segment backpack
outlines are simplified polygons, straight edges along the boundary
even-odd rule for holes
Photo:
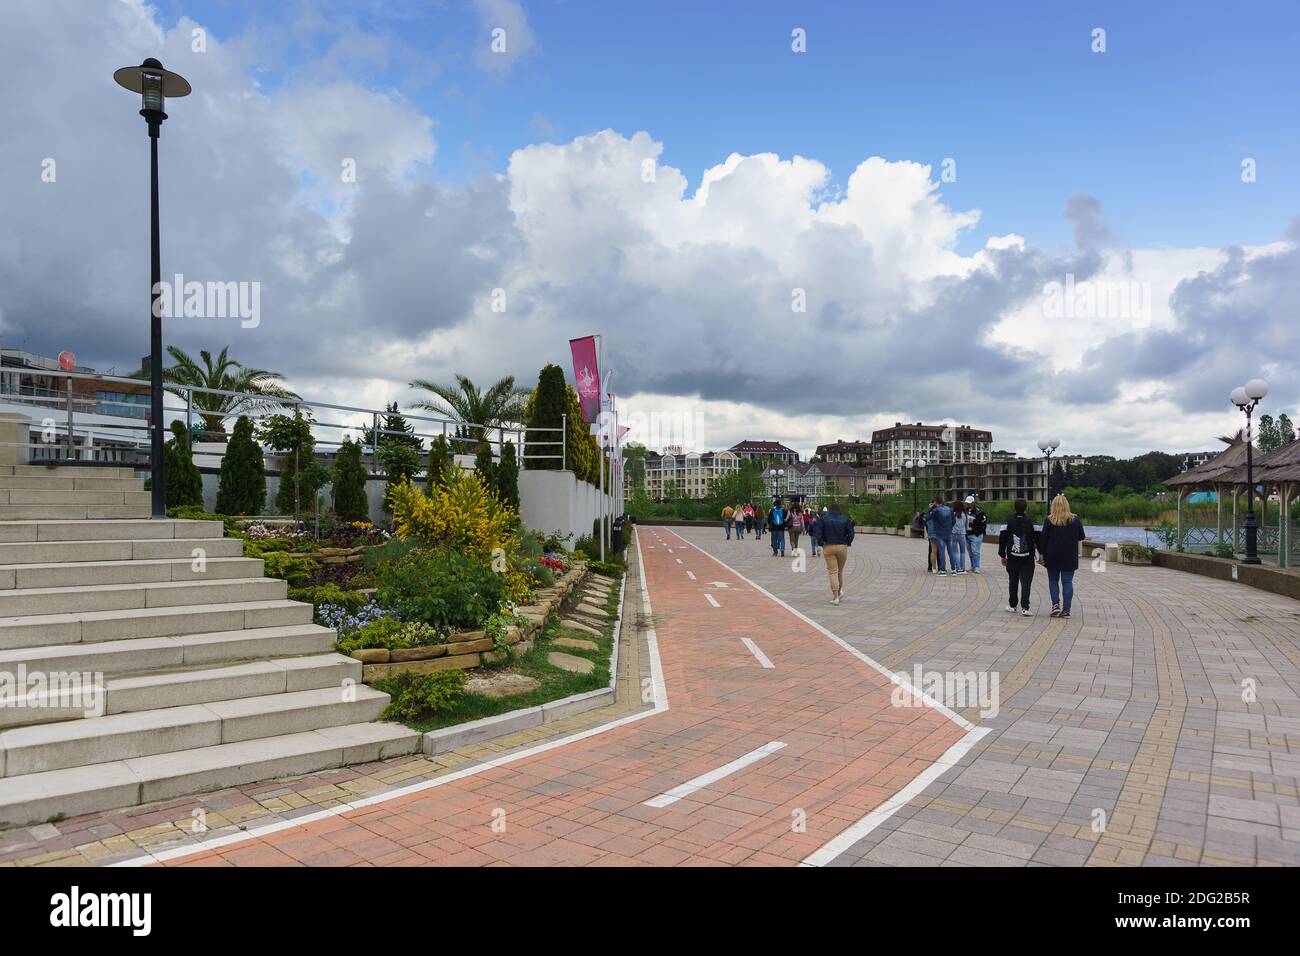
[[[1009,534],[1008,551],[1011,556],[1020,558],[1032,556],[1034,547],[1033,542],[1033,523],[1025,516],[1017,515],[1008,523],[1007,530]]]
[[[777,507],[772,509],[771,514],[771,522],[774,527],[782,527],[785,512],[783,508]]]

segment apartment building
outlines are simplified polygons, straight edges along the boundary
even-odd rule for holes
[[[756,461],[783,463],[797,463],[799,459],[799,453],[778,442],[755,440],[744,440],[727,450],[738,458]]]
[[[645,463],[645,492],[653,500],[662,500],[668,497],[670,488],[674,488],[686,497],[700,499],[708,495],[715,480],[740,468],[740,458],[730,450],[718,452],[679,452],[668,454],[647,452]],[[629,497],[634,490],[629,486],[626,490]]]
[[[840,439],[835,442],[817,446],[814,455],[826,463],[837,463],[860,469],[869,469],[874,468],[873,443],[869,441],[845,441]]]
[[[965,425],[957,426],[895,423],[894,427],[874,431],[872,437],[874,471],[895,474],[901,471],[906,461],[922,459],[933,464],[989,462],[992,458],[992,433]]]
[[[972,495],[984,501],[1012,500],[1022,497],[1031,502],[1045,502],[1047,498],[1046,462],[1044,458],[1016,458],[977,462],[959,462],[929,466],[920,472],[918,482],[927,494],[939,493],[948,501]],[[1054,472],[1058,463],[1066,469],[1085,460],[1083,455],[1053,456],[1052,467]],[[1054,491],[1059,493],[1060,487],[1054,487]]]
[[[897,480],[891,476],[853,467],[837,462],[797,463],[782,468],[784,474],[774,482],[769,478],[769,486],[781,495],[798,500],[813,501],[837,497],[890,494],[897,492]]]

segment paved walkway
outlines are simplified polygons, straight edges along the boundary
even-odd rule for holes
[[[951,770],[836,860],[836,865],[1039,864],[1074,865],[1300,864],[1300,602],[1240,585],[1160,568],[1083,563],[1076,577],[1076,599],[1070,620],[1050,619],[1044,571],[1037,569],[1032,618],[1006,614],[1006,577],[991,546],[984,546],[985,574],[941,577],[924,574],[924,542],[890,536],[859,536],[849,555],[845,601],[833,608],[820,559],[798,574],[789,559],[772,558],[766,540],[724,541],[721,530],[675,529],[893,670],[998,675],[1000,712],[985,719],[971,708],[960,712],[990,732]]]
[[[831,608],[822,564],[772,558],[766,541],[724,541],[714,529],[644,528],[639,533],[643,566],[629,576],[627,613],[619,706],[431,760],[420,756],[70,821],[0,836],[0,865],[140,861],[187,865],[794,865],[944,865],[1287,864],[1300,862],[1300,701],[1300,603],[1244,587],[1157,568],[1114,567],[1079,574],[1076,613],[1068,622],[1047,618],[1039,591],[1032,619],[1003,613],[1005,576],[992,554],[987,575],[939,578],[924,574],[922,543],[888,536],[861,536],[850,553],[844,604]],[[903,691],[888,673],[904,670],[906,687],[920,665],[922,686],[934,672],[998,679],[992,701],[952,700],[952,711]],[[207,831],[197,836],[190,825],[196,808],[207,814]],[[1254,703],[1242,702],[1242,681],[1254,680]],[[251,819],[268,830],[243,832]]]

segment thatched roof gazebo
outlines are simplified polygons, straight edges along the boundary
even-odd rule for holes
[[[1239,499],[1247,490],[1247,442],[1239,435],[1221,438],[1228,447],[1211,459],[1163,482],[1177,492],[1179,540],[1183,540],[1183,503],[1187,494],[1200,489],[1215,490],[1217,498],[1215,543],[1224,541],[1223,497],[1230,494],[1232,505],[1232,519],[1230,543],[1235,551],[1241,548],[1241,531]],[[1280,500],[1277,534],[1279,567],[1290,567],[1292,545],[1289,515],[1291,505],[1300,495],[1300,442],[1294,442],[1266,455],[1255,453],[1253,467],[1255,484],[1262,485],[1265,499],[1274,491]]]

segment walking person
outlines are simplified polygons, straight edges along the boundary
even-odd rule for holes
[[[731,505],[725,505],[721,513],[722,520],[726,534],[726,539],[730,541],[731,537],[732,527],[734,522],[733,517],[735,510]]]
[[[1007,569],[1009,581],[1009,601],[1006,611],[1014,614],[1018,602],[1023,616],[1032,616],[1029,608],[1030,592],[1034,571],[1034,560],[1037,547],[1037,533],[1027,515],[1028,502],[1023,498],[1017,498],[1014,504],[1015,513],[1008,524],[999,534],[999,555],[1002,565]]]
[[[733,510],[733,516],[734,528],[736,535],[736,541],[743,540],[744,528],[744,517],[742,508],[738,503]]]
[[[766,514],[761,505],[757,505],[754,510],[754,520],[756,537],[759,539],[763,538],[765,528]]]
[[[754,509],[752,503],[747,503],[744,507],[744,528],[747,533],[752,533],[754,526]]]
[[[1085,539],[1085,531],[1080,519],[1070,511],[1068,500],[1064,495],[1057,495],[1052,500],[1049,515],[1042,527],[1039,542],[1040,563],[1047,569],[1049,592],[1052,603],[1051,617],[1069,618],[1073,596],[1073,579],[1079,563],[1079,543]]]
[[[770,533],[771,548],[773,556],[785,556],[785,535],[788,513],[782,502],[782,498],[778,497],[773,500],[772,506],[767,514],[767,528]]]
[[[832,594],[831,604],[838,607],[841,599],[843,580],[843,573],[847,558],[847,551],[854,537],[854,524],[848,516],[842,514],[838,503],[833,503],[819,516],[813,532],[814,539],[818,542],[825,557]]]
[[[812,511],[806,505],[803,510],[802,518],[805,532],[808,536],[811,544],[811,553],[814,558],[820,554],[819,545],[814,531],[816,519]]]
[[[981,574],[981,556],[980,551],[987,529],[987,515],[975,504],[975,499],[972,494],[965,499],[966,510],[968,518],[967,545],[971,574]]]
[[[803,530],[803,518],[801,510],[798,506],[793,506],[790,510],[789,519],[787,523],[787,533],[792,554],[797,554],[799,546],[799,542],[800,536]]]
[[[949,539],[949,552],[952,562],[953,574],[966,574],[966,560],[967,538],[969,522],[964,501],[956,500],[951,506],[954,516],[954,522]]]

